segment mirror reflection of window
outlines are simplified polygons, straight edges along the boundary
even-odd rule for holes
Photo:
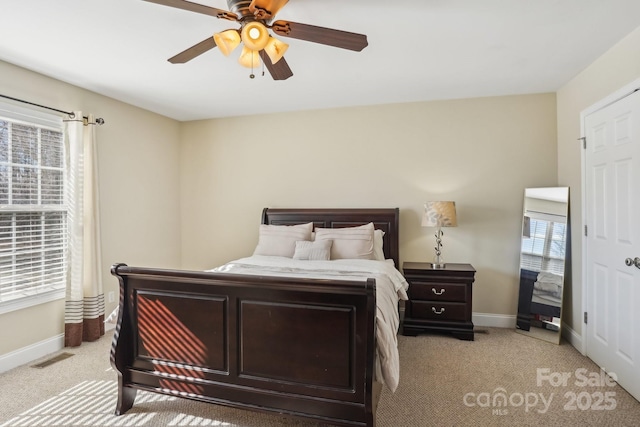
[[[536,218],[535,214],[529,213],[530,217],[530,233],[528,237],[523,236],[521,250],[522,256],[521,263],[521,267],[533,271],[547,271],[562,275],[564,272],[564,264],[566,244],[566,223],[557,219],[554,221]]]

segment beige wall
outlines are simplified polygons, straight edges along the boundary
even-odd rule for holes
[[[117,280],[109,274],[109,266],[117,261],[138,265],[164,265],[180,267],[179,208],[176,202],[179,198],[179,123],[152,113],[0,61],[0,93],[6,95],[64,110],[81,110],[105,118],[106,124],[97,129],[101,201],[103,282],[105,293],[114,292],[117,302],[118,294]],[[27,309],[0,315],[0,328],[2,335],[0,342],[0,356],[62,334],[64,329],[63,301],[56,301]],[[107,303],[108,312],[115,307],[115,303]]]
[[[433,230],[420,228],[421,204],[427,200],[455,200],[458,212],[458,227],[444,230],[444,255],[447,262],[472,263],[477,270],[473,307],[475,313],[516,315],[519,255],[524,188],[557,185],[556,103],[555,94],[534,95],[457,100],[303,112],[187,122],[182,125],[182,188],[181,192],[183,267],[197,269],[210,268],[235,258],[250,255],[256,244],[261,211],[265,207],[400,207],[400,261],[432,261],[434,243]]]
[[[255,245],[261,208],[266,206],[353,207],[398,206],[401,210],[401,261],[430,260],[433,246],[432,230],[419,227],[422,201],[448,198],[458,203],[459,227],[444,230],[445,257],[448,262],[470,262],[478,269],[473,310],[477,313],[515,315],[519,240],[524,187],[565,185],[571,187],[572,253],[572,283],[568,288],[565,320],[579,336],[581,332],[582,291],[581,204],[580,123],[580,112],[625,85],[640,78],[640,27],[558,91],[557,96],[550,94],[444,101],[293,113],[180,123],[0,61],[0,93],[63,109],[90,111],[108,122],[98,130],[103,245],[102,250],[104,291],[117,293],[117,284],[108,271],[110,264],[121,260],[133,265],[208,268],[251,253]],[[63,333],[62,302],[55,302],[0,316],[0,356]]]
[[[579,337],[582,333],[582,289],[584,284],[582,274],[582,231],[583,227],[582,216],[581,144],[577,140],[581,135],[580,113],[621,88],[640,78],[640,28],[638,28],[587,68],[557,92],[558,128],[558,184],[571,187],[570,195],[572,230],[572,279],[565,295],[568,304],[564,304],[565,310],[563,317]]]

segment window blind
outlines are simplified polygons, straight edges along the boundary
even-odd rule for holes
[[[45,294],[64,291],[66,284],[67,208],[64,177],[65,163],[64,140],[60,120],[31,116],[21,111],[18,115],[0,107],[0,305],[22,299],[30,299]]]
[[[549,271],[563,276],[564,272],[566,241],[566,223],[549,221],[545,219],[536,218],[533,214],[530,218],[530,237],[522,239],[521,254],[521,267],[533,271]]]

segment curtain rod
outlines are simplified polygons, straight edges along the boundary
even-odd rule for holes
[[[68,115],[70,118],[74,118],[75,116],[74,112],[69,112],[62,110],[42,105],[34,103],[20,99],[0,94],[0,97],[27,104],[38,107],[61,113]],[[105,122],[103,118],[95,118],[95,122],[100,125],[104,124]],[[82,117],[85,119],[88,119],[87,115]]]

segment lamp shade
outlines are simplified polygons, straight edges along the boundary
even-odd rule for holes
[[[284,55],[289,46],[289,45],[273,37],[269,37],[268,41],[263,50],[267,53],[273,64],[277,63]]]
[[[232,51],[240,44],[241,39],[238,30],[231,29],[213,35],[216,44],[220,50],[225,56],[229,56]]]
[[[431,201],[425,203],[425,211],[422,220],[422,227],[453,227],[457,226],[457,220],[455,202],[451,201]]]
[[[244,47],[238,61],[242,66],[249,68],[254,68],[259,67],[261,63],[258,51],[248,49],[245,45]]]
[[[253,21],[244,25],[241,32],[241,38],[244,46],[253,51],[260,51],[265,47],[269,40],[270,36],[265,26],[259,22]]]

